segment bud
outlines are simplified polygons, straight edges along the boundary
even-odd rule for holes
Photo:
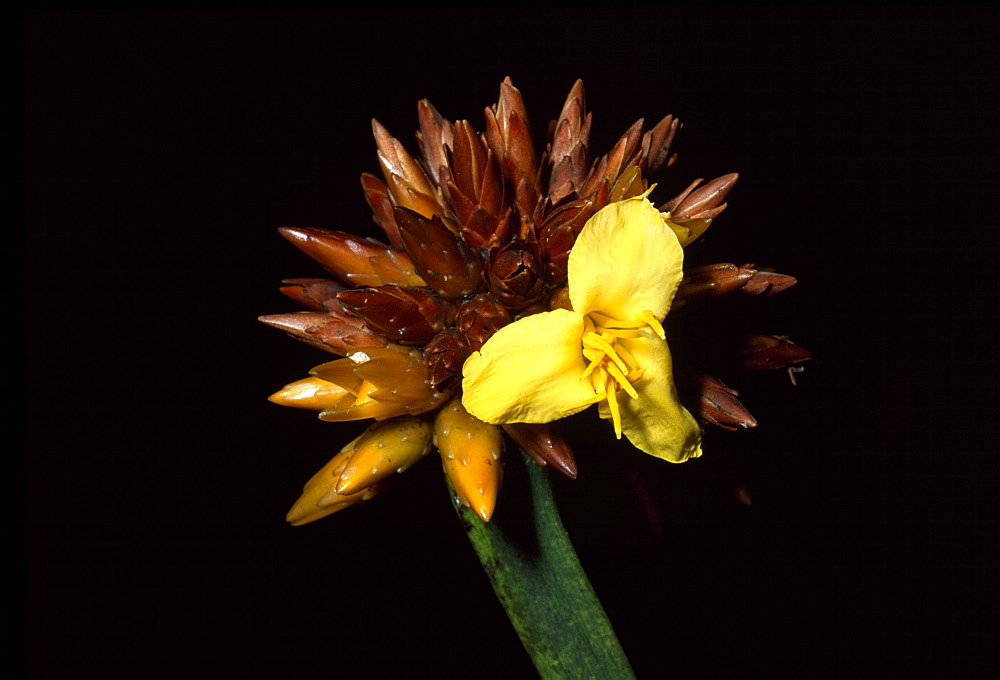
[[[507,308],[517,310],[528,306],[541,298],[546,291],[540,270],[541,254],[539,245],[534,242],[512,241],[502,246],[492,250],[486,268],[486,274],[491,293]]]
[[[752,333],[746,335],[739,353],[741,358],[740,362],[742,367],[749,370],[760,370],[784,368],[810,359],[812,355],[809,351],[793,343],[785,336]]]
[[[511,322],[512,318],[506,308],[487,295],[481,295],[466,302],[459,308],[453,325],[465,336],[472,351],[479,351],[485,342],[497,331]]]
[[[371,498],[379,491],[378,487],[370,487],[349,495],[337,494],[333,488],[354,451],[354,445],[359,441],[360,436],[346,446],[306,483],[302,494],[286,515],[286,521],[295,526],[304,525]]]
[[[786,275],[771,271],[766,271],[756,270],[753,276],[740,291],[753,295],[762,296],[770,296],[784,291],[793,286],[797,283],[797,279],[791,276]],[[747,264],[742,267],[749,269],[754,269],[754,264]]]
[[[665,221],[678,234],[682,247],[686,247],[698,239],[708,228],[713,220],[725,209],[727,204],[722,202],[739,177],[736,173],[731,173],[711,181],[701,188],[697,188],[703,179],[697,179],[678,195],[658,208],[661,212],[670,213],[670,218]]]
[[[296,312],[261,316],[257,319],[266,324],[284,331],[293,338],[320,349],[342,355],[346,355],[360,348],[377,347],[385,347],[388,343],[386,338],[373,329],[362,319],[353,316],[329,313],[309,312]]]
[[[463,364],[471,352],[467,339],[460,331],[452,329],[446,329],[437,334],[424,348],[422,357],[428,372],[430,383],[434,388],[440,391],[448,390],[455,386],[455,380],[461,376]]]
[[[448,155],[448,165],[442,169],[442,192],[459,223],[464,241],[473,247],[488,246],[509,236],[511,217],[503,180],[495,151],[489,150],[467,121],[460,121],[455,124],[453,132],[453,149]]]
[[[341,232],[317,228],[282,227],[278,231],[290,242],[341,280],[352,286],[377,286],[387,284],[414,286],[426,286],[422,278],[416,274],[412,260],[405,254],[377,241]]]
[[[488,146],[499,163],[504,178],[514,189],[514,202],[522,215],[531,215],[538,200],[538,193],[535,185],[538,173],[538,162],[525,106],[519,90],[514,87],[510,79],[506,78],[502,84],[497,104],[485,110],[486,126],[484,135]]]
[[[489,521],[493,513],[502,478],[501,456],[503,443],[500,427],[484,423],[467,412],[458,396],[440,411],[435,421],[434,432],[434,443],[440,451],[444,468],[460,501],[475,512],[485,521]]]
[[[644,133],[642,142],[643,148],[642,162],[648,174],[653,173],[665,166],[669,167],[676,160],[676,154],[670,156],[670,149],[677,132],[681,126],[680,120],[671,115],[667,115],[652,129]]]
[[[337,298],[347,309],[365,320],[378,332],[393,342],[403,345],[418,346],[425,344],[453,318],[454,310],[452,305],[439,298],[426,288],[420,288],[387,285],[374,288],[366,288],[344,291],[338,294]]]
[[[680,221],[696,218],[710,220],[722,212],[727,205],[723,202],[739,177],[737,173],[731,173],[715,179],[702,187],[695,189],[700,180],[692,184],[681,196],[674,199],[671,203],[677,203],[668,210],[675,220]]]
[[[285,279],[281,282],[284,284],[279,290],[288,297],[297,302],[302,306],[313,311],[322,312],[327,311],[326,302],[336,298],[337,293],[345,290],[345,286],[332,280],[316,278],[299,278],[295,279]]]
[[[395,473],[402,473],[431,450],[433,428],[429,422],[409,415],[373,423],[354,443],[353,453],[340,475],[335,487],[337,495],[346,495],[359,492]]]
[[[362,173],[361,182],[366,201],[371,209],[375,223],[380,227],[389,239],[391,246],[398,250],[403,250],[404,247],[393,212],[394,208],[387,185],[376,177],[368,173]]]
[[[538,464],[544,466],[550,465],[569,478],[576,479],[578,474],[578,467],[570,445],[555,426],[549,423],[540,424],[528,423],[509,423],[502,426],[504,430],[524,452]]]
[[[578,235],[594,212],[594,203],[589,200],[577,200],[552,210],[537,227],[538,240],[542,250],[542,259],[544,263],[544,275],[547,282],[553,285],[561,285],[566,281],[569,253]]]
[[[714,425],[729,430],[756,428],[758,423],[737,398],[738,392],[726,385],[720,380],[706,373],[692,371],[688,376],[692,392],[697,396],[697,401],[692,404],[694,413],[702,423]]]
[[[392,203],[412,210],[428,218],[432,217],[436,214],[443,214],[444,210],[437,198],[437,192],[426,176],[421,166],[406,150],[399,140],[393,137],[383,125],[372,119],[372,127],[378,151],[378,158]]]
[[[399,226],[401,238],[414,263],[416,272],[441,296],[451,300],[475,292],[482,284],[482,262],[480,256],[467,246],[465,242],[448,228],[440,216],[429,219],[404,208],[395,208],[394,219]]]
[[[589,169],[588,150],[592,117],[590,113],[586,112],[583,82],[577,79],[566,99],[560,115],[553,128],[552,138],[547,156],[551,165],[548,197],[554,204],[580,188]]]
[[[334,405],[347,394],[347,390],[330,382],[314,377],[309,377],[289,384],[269,397],[269,401],[280,405],[316,411],[322,411]]]
[[[448,150],[454,148],[454,134],[452,124],[444,118],[426,98],[418,102],[418,110],[419,130],[416,134],[423,158],[423,164],[432,181],[441,186],[441,170],[446,166]]]
[[[340,386],[348,393],[335,404],[318,414],[321,420],[335,422],[371,418],[382,420],[402,415],[423,413],[439,406],[447,396],[433,389],[429,383],[426,369],[417,350],[407,351],[400,347],[391,345],[385,348],[370,348],[354,352],[346,358],[323,364],[309,371],[313,376]]]
[[[675,295],[675,300],[682,301],[725,294],[743,286],[751,280],[757,272],[748,265],[740,267],[730,263],[719,263],[686,269],[681,283]]]

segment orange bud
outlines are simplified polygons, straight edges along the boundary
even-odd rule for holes
[[[294,526],[300,526],[314,521],[373,497],[379,491],[378,487],[370,487],[348,495],[337,494],[333,488],[354,451],[354,446],[360,437],[348,444],[306,483],[302,494],[285,516],[287,521]]]
[[[345,389],[333,383],[314,377],[309,377],[291,383],[269,397],[269,401],[280,405],[316,411],[322,411],[334,405],[347,393]]]
[[[384,348],[369,348],[354,352],[345,359],[329,362],[314,368],[310,373],[315,377],[337,384],[349,392],[341,400],[318,415],[321,420],[335,422],[371,418],[382,420],[406,414],[414,415],[434,409],[442,403],[448,395],[440,393],[429,384],[426,370],[417,351],[407,351],[397,345]]]
[[[483,422],[466,412],[460,397],[454,399],[439,412],[434,425],[434,441],[441,454],[444,469],[450,480],[460,501],[475,512],[485,521],[489,521],[493,514],[502,478],[502,466],[501,457],[503,442],[500,428]]]
[[[429,422],[412,416],[403,416],[374,423],[354,442],[353,453],[340,475],[335,488],[338,495],[347,495],[361,491],[393,474],[402,472],[426,455],[432,447],[433,428]]]

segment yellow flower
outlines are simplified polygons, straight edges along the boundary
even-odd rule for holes
[[[558,309],[525,317],[499,330],[463,367],[463,404],[472,415],[488,423],[546,423],[575,413],[600,402],[600,417],[612,420],[619,439],[623,433],[641,451],[675,463],[701,455],[699,425],[680,402],[673,378],[672,361],[662,325],[683,275],[683,248],[663,216],[644,196],[613,203],[595,214],[583,227],[570,254],[568,265],[569,296],[573,311]]]

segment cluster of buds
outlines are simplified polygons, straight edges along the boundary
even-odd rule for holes
[[[281,291],[307,311],[262,316],[261,321],[315,347],[343,357],[314,368],[309,377],[292,383],[270,397],[274,403],[317,411],[323,421],[374,419],[374,423],[310,480],[287,520],[301,525],[374,496],[388,476],[401,472],[436,448],[459,499],[488,521],[493,513],[502,477],[505,434],[540,465],[548,465],[573,478],[578,465],[568,444],[554,424],[486,424],[468,413],[461,403],[462,364],[498,330],[524,316],[569,305],[566,287],[569,254],[581,229],[595,213],[611,203],[648,193],[647,176],[674,163],[670,147],[681,124],[671,115],[648,128],[641,119],[629,127],[608,153],[593,160],[589,147],[592,117],[585,107],[583,84],[578,81],[572,88],[541,152],[537,150],[521,95],[508,79],[502,82],[497,103],[485,109],[485,129],[478,133],[468,121],[449,122],[426,99],[418,104],[420,155],[414,156],[377,121],[372,123],[382,177],[362,174],[362,191],[387,242],[322,228],[286,226],[278,231],[334,277],[286,279]],[[686,270],[675,307],[735,291],[770,296],[796,283],[791,277],[755,269],[752,265],[717,264]],[[659,208],[684,247],[694,243],[726,207],[725,198],[738,177],[731,173],[704,184],[699,179]],[[702,423],[731,429],[756,425],[731,388],[708,374],[691,372],[685,402]],[[752,367],[781,368],[809,357],[784,338],[763,335],[776,345],[754,339],[743,358]]]

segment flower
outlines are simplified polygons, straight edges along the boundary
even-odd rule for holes
[[[521,93],[506,78],[496,103],[485,110],[485,129],[478,133],[468,121],[447,121],[426,99],[417,104],[419,155],[414,156],[376,120],[371,123],[382,177],[362,173],[361,189],[386,242],[320,227],[285,226],[278,232],[333,277],[284,279],[280,290],[303,310],[262,316],[260,320],[313,347],[338,355],[270,396],[275,404],[314,411],[322,421],[374,420],[364,433],[344,447],[308,483],[286,518],[294,525],[305,524],[373,497],[395,476],[436,449],[458,498],[486,522],[493,516],[503,476],[503,454],[508,438],[537,463],[576,478],[579,464],[555,421],[599,402],[600,414],[642,451],[675,462],[700,455],[700,422],[730,429],[757,425],[731,388],[706,370],[692,368],[698,358],[679,354],[676,386],[672,354],[666,343],[665,320],[734,290],[763,298],[789,288],[796,280],[751,265],[705,264],[683,270],[684,248],[696,243],[723,210],[737,176],[730,173],[703,184],[698,178],[665,204],[652,206],[646,176],[673,165],[671,145],[681,123],[669,115],[648,129],[641,119],[628,128],[605,156],[590,156],[592,114],[586,110],[582,81],[575,82],[541,152],[536,147]],[[780,336],[747,334],[744,345],[729,347],[743,369],[783,368],[808,358],[808,352]]]
[[[608,205],[589,220],[578,237],[568,260],[568,293],[573,310],[559,309],[527,316],[500,330],[464,363],[463,402],[468,411],[487,423],[546,423],[575,413],[599,402],[601,416],[613,421],[617,437],[624,435],[641,451],[675,463],[701,455],[699,424],[681,404],[674,382],[671,357],[662,324],[683,276],[683,250],[673,230],[644,195]]]

